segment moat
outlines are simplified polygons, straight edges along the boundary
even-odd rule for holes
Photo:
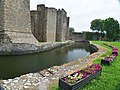
[[[39,71],[50,67],[58,65],[62,65],[62,64],[75,60],[79,59],[77,58],[82,58],[89,55],[90,53],[90,49],[88,44],[86,43],[76,43],[72,45],[68,45],[63,47],[58,48],[48,51],[35,54],[26,55],[18,56],[0,56],[0,79],[11,78],[22,75],[22,74],[26,74],[27,73]]]

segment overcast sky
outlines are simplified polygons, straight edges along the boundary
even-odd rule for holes
[[[90,31],[90,24],[93,19],[105,19],[109,17],[111,17],[119,21],[120,24],[120,0],[30,0],[30,9],[32,10],[36,10],[37,5],[40,4],[45,4],[46,7],[55,7],[56,9],[63,8],[64,8],[67,13],[67,16],[71,17],[70,18],[70,27],[74,27],[75,31],[79,32],[86,31]]]

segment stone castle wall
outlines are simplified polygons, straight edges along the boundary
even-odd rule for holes
[[[57,23],[56,36],[56,41],[66,41],[68,39],[69,35],[69,29],[68,31],[69,27],[69,18],[67,17],[67,13],[64,9],[60,10],[60,8],[57,12]]]
[[[37,10],[35,11],[31,11],[31,18],[32,28],[32,32],[39,42],[55,42],[56,32],[56,12],[57,12],[55,8],[49,8],[44,6],[46,5],[42,4],[41,5],[37,5]]]
[[[35,11],[31,11],[31,27],[32,25],[31,30],[32,32],[35,37],[37,38],[38,33],[37,30],[38,28],[36,24],[37,24],[37,12]],[[38,39],[37,39],[38,41],[40,40]]]
[[[41,5],[37,5],[37,10],[35,11],[31,11],[31,16],[32,28],[32,32],[37,39],[38,40],[41,42],[43,41],[46,42],[51,42],[60,41],[58,42],[63,41],[61,42],[68,40],[69,38],[69,17],[67,17],[67,14],[65,10],[64,9],[60,10],[60,9],[58,10],[54,8],[49,8],[44,6],[46,5],[42,4]]]
[[[4,32],[2,32],[4,40],[3,43],[7,43],[4,41],[9,40],[11,41],[9,42],[16,43],[25,43],[34,44],[38,44],[38,42],[34,37],[31,32],[30,14],[30,1],[28,0],[17,0],[19,1],[13,0],[0,0],[0,4],[3,4],[0,7],[1,7],[0,16],[1,16],[0,21],[1,19],[0,24],[1,27],[0,30]]]
[[[54,8],[47,8],[47,27],[46,32],[47,38],[47,42],[55,42],[56,40],[56,22],[57,10]]]
[[[0,0],[0,55],[11,55],[26,54],[31,53],[38,52],[39,43],[36,38],[35,38],[31,32],[30,14],[30,0]]]
[[[61,12],[60,8],[57,12],[57,16],[56,29],[56,41],[61,41],[61,35],[62,33],[61,28],[62,30],[61,21]]]
[[[65,36],[66,40],[69,40],[69,25],[70,17],[67,17],[67,23],[66,34],[66,38]]]
[[[77,41],[82,41],[86,40],[85,34],[83,33],[74,32],[70,32],[70,40]]]
[[[32,11],[31,14],[31,20],[30,17],[30,0],[0,0],[0,55],[17,55],[33,53],[40,52],[46,50],[48,50],[65,45],[67,44],[65,43],[58,43],[52,44],[54,43],[48,43],[43,45],[38,42],[37,39],[40,41],[53,42],[55,41],[56,35],[56,22],[57,22],[56,18],[57,14],[57,10],[54,8],[50,8],[46,7],[43,5],[37,7],[38,10],[36,11]],[[69,43],[70,42],[66,43],[69,44]],[[32,22],[32,26],[31,25]],[[32,27],[32,31],[31,30]],[[33,35],[34,33],[34,37]]]
[[[3,27],[4,25],[4,15],[3,8],[4,10],[3,6],[4,8],[4,2],[1,0],[0,1],[0,32],[4,31]]]
[[[43,5],[37,5],[37,14],[38,12],[37,17],[37,25],[38,29],[36,31],[38,32],[37,37],[38,38],[41,43],[42,41],[45,42],[47,41],[47,36],[46,38],[47,34],[46,36],[47,22],[47,7],[46,9],[45,5],[41,4]]]

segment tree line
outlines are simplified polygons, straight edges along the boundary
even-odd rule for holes
[[[97,32],[98,33],[97,38],[100,39],[98,38],[102,38],[106,37],[108,41],[115,41],[120,39],[120,25],[118,21],[113,18],[108,18],[104,20],[102,19],[94,19],[91,23],[90,29],[92,29],[92,30]]]

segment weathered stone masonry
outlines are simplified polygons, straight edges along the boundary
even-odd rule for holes
[[[41,5],[37,5],[37,10],[33,11],[31,11],[31,19],[32,27],[31,25],[32,29],[32,32],[37,39],[38,40],[41,42],[43,41],[46,42],[65,41],[69,39],[69,17],[67,17],[67,14],[65,10],[64,9],[60,10],[60,9],[58,10],[54,8],[49,8],[44,6],[46,5],[42,4]]]
[[[86,40],[86,36],[85,38],[86,34],[78,32],[70,32],[69,35],[70,40],[77,41],[82,41]]]
[[[0,54],[6,54],[4,55],[14,53],[20,52],[18,53],[24,52],[24,50],[28,52],[28,51],[32,52],[30,51],[36,51],[38,49],[37,46],[38,44],[39,46],[39,43],[36,38],[32,35],[31,31],[30,14],[30,1],[28,0],[0,0]]]
[[[0,7],[1,5],[0,9],[1,7],[1,15],[0,15],[2,20],[0,20],[1,21],[1,25],[0,25],[2,28],[1,27],[0,32],[1,30],[3,34],[8,36],[8,37],[12,43],[24,43],[37,44],[38,42],[34,37],[31,32],[31,27],[30,27],[31,25],[30,20],[29,3],[30,3],[29,0],[18,0],[20,1],[12,0],[1,0]],[[4,42],[5,44],[5,40],[4,38]]]
[[[54,8],[48,8],[47,11],[47,31],[46,29],[47,37],[47,41],[50,42],[55,42],[56,40],[56,22],[57,10]]]
[[[63,9],[60,10],[60,8],[57,12],[57,21],[56,28],[57,26],[56,31],[56,41],[65,41],[69,39],[69,17],[67,17],[67,12]]]
[[[32,32],[35,37],[36,37],[39,42],[46,42],[46,31],[47,21],[46,23],[47,19],[47,14],[46,7],[43,5],[39,6],[37,6],[37,11],[31,11],[31,22],[32,26],[31,24],[32,30]]]
[[[44,45],[39,43],[35,37],[33,35],[31,31],[30,6],[30,0],[0,0],[0,55],[16,55],[27,54],[32,53],[39,52],[52,49],[58,47],[65,45],[67,43],[47,43]],[[36,22],[31,24],[33,25],[32,29],[33,33],[35,31],[36,34],[39,34],[39,31],[36,30],[36,28],[43,28],[45,29],[40,31],[40,32],[43,39],[41,40],[49,42],[53,42],[55,41],[56,29],[56,20],[57,10],[54,8],[45,9],[44,13],[41,12],[41,8],[40,9],[38,5],[38,9],[40,12],[36,14],[36,12],[32,14],[34,18],[31,19],[35,21]],[[43,19],[42,15],[41,17],[39,17],[40,19],[36,18],[36,17],[40,15],[37,14],[41,14],[42,13],[45,18]],[[37,23],[39,19],[42,22]],[[44,23],[42,24],[43,21],[42,21],[41,20],[42,18],[44,21]],[[33,30],[33,28],[35,28],[34,31]],[[68,44],[70,43],[68,42],[67,42]],[[43,8],[44,10],[44,5]],[[52,16],[54,17],[51,17]],[[52,26],[53,25],[55,26]]]
[[[31,11],[31,18],[32,28],[32,32],[34,35],[38,40],[38,41],[43,42],[55,42],[56,32],[56,22],[57,10],[54,8],[49,8],[44,6],[46,5],[40,4],[42,5],[37,5],[37,11]]]

